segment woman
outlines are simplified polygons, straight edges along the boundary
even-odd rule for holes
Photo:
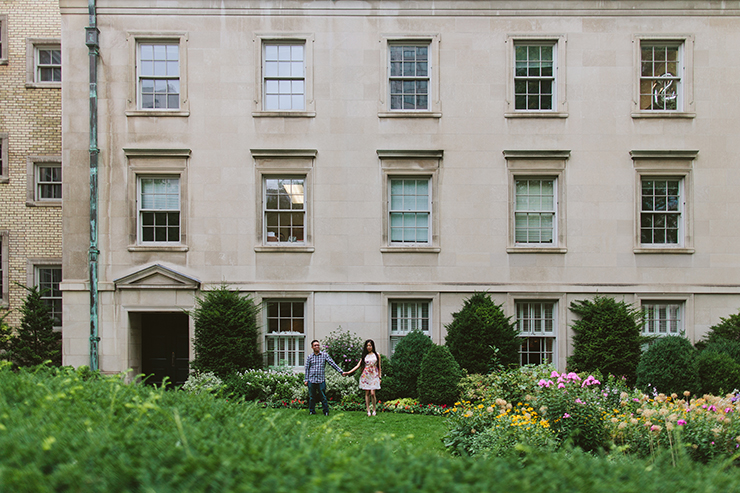
[[[368,416],[376,416],[376,406],[377,400],[375,390],[380,389],[381,366],[380,356],[376,353],[374,341],[369,339],[364,342],[362,356],[356,366],[349,371],[344,373],[345,376],[354,373],[358,368],[362,368],[359,384],[360,389],[365,390],[365,398]],[[372,413],[369,405],[372,400]]]

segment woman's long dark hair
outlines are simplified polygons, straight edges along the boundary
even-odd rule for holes
[[[362,354],[360,361],[360,371],[364,370],[365,364],[365,356],[370,353],[367,349],[368,342],[372,345],[372,351],[376,356],[378,360],[378,367],[380,364],[380,358],[376,351],[374,340],[368,339],[363,343],[363,347]]]

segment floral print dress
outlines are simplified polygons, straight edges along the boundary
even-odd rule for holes
[[[359,384],[360,389],[367,390],[380,389],[380,376],[378,364],[378,359],[376,353],[370,353],[365,356],[365,367],[360,377]]]

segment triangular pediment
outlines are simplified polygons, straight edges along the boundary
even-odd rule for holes
[[[200,281],[194,278],[190,277],[158,264],[154,264],[128,275],[115,280],[116,289],[171,289],[196,290],[200,288]]]

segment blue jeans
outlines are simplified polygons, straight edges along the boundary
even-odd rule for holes
[[[316,403],[319,398],[321,401],[324,413],[328,413],[329,409],[328,402],[325,392],[326,388],[326,382],[316,383],[308,382],[309,400],[309,412],[314,413],[315,411]]]

